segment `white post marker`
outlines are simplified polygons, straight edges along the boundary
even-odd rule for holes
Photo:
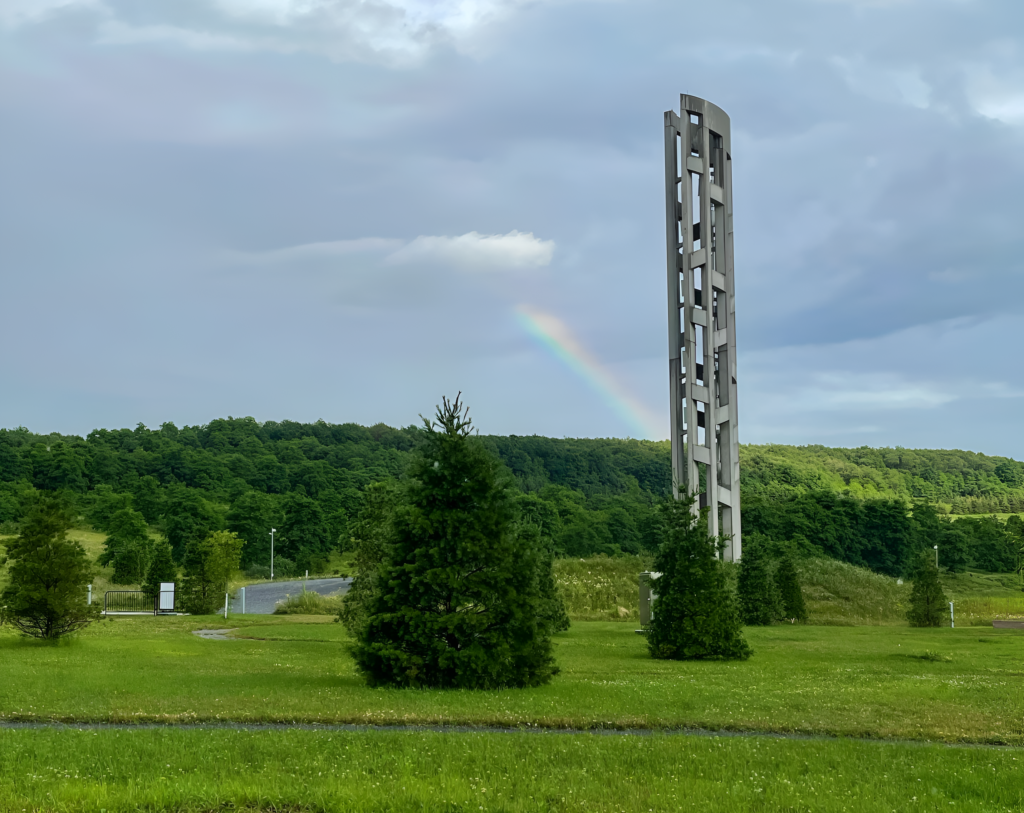
[[[240,588],[241,600],[241,613],[244,614],[246,613],[245,602],[245,587]]]
[[[91,606],[92,602],[92,584],[88,585],[88,593],[87,604]]]
[[[224,614],[224,618],[227,619],[228,613],[229,593],[225,593],[225,597]]]
[[[951,624],[951,628],[955,628],[954,609],[954,602],[950,601],[949,603],[950,611]]]
[[[935,556],[935,563],[937,569],[939,565],[938,549],[938,546],[934,544]]]

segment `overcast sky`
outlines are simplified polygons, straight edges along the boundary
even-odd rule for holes
[[[408,425],[461,389],[482,433],[665,438],[668,434],[662,116],[684,92],[712,100],[732,116],[741,442],[960,448],[1024,457],[1024,3],[959,0],[770,0],[698,2],[627,0],[0,0],[0,426],[85,434],[94,427],[204,423],[221,416]]]

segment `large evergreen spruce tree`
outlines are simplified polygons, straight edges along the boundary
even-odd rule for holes
[[[773,577],[771,560],[766,546],[762,544],[744,545],[742,558],[740,562],[737,586],[741,618],[746,625],[769,625],[782,616],[782,601]]]
[[[7,543],[10,560],[9,583],[0,595],[0,605],[5,605],[4,618],[24,634],[38,638],[55,639],[83,628],[96,618],[96,608],[87,605],[87,586],[93,580],[94,570],[82,546],[66,537],[71,525],[72,513],[57,495],[41,495],[26,513],[19,536]]]
[[[514,499],[499,475],[499,464],[471,433],[471,423],[457,396],[453,403],[445,399],[433,422],[424,420],[426,435],[392,517],[392,533],[354,650],[355,661],[371,685],[484,689],[533,686],[547,682],[555,672],[548,626],[540,616],[543,608],[538,573],[541,556],[531,536],[514,532]]]
[[[723,566],[716,556],[716,540],[708,537],[706,510],[695,516],[691,511],[692,498],[668,501],[663,505],[664,539],[655,560],[654,568],[661,574],[654,584],[657,598],[647,636],[650,653],[655,658],[676,659],[747,659],[752,652],[743,637],[740,619],[731,594],[726,585]]]
[[[782,618],[792,621],[807,621],[807,611],[794,560],[792,554],[786,553],[780,559],[775,571],[775,582],[778,589],[782,607]]]
[[[913,585],[910,600],[911,606],[907,614],[911,626],[924,627],[937,627],[942,625],[948,611],[948,599],[944,593],[939,578],[939,571],[935,564],[933,551],[925,550],[919,554],[913,574]]]

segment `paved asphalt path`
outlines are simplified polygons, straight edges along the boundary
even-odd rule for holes
[[[301,593],[303,586],[303,580],[271,582],[250,585],[245,588],[246,614],[272,614],[277,603],[290,595]],[[316,592],[322,595],[347,592],[352,581],[352,578],[332,578],[330,579],[312,579],[304,581],[307,592]],[[242,612],[240,596],[232,601],[231,612]]]

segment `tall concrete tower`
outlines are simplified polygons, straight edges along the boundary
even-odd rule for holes
[[[665,112],[667,262],[672,466],[675,493],[699,493],[699,507],[708,507],[709,534],[731,536],[723,555],[727,562],[741,559],[741,540],[737,404],[730,118],[716,105],[695,97],[681,95],[680,114]]]

